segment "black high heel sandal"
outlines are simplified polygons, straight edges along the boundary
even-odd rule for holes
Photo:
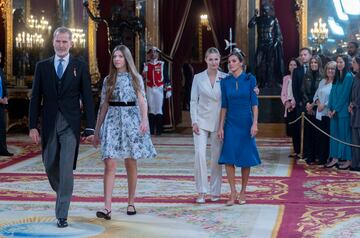
[[[127,208],[127,215],[135,215],[136,214],[136,210],[134,205],[130,204],[129,204]],[[129,207],[131,207],[135,210],[133,211],[129,211]]]
[[[104,218],[106,220],[111,220],[111,210],[109,210],[105,208],[103,210],[99,211],[96,212],[96,216],[99,218]]]

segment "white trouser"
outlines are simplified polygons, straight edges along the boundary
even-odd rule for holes
[[[210,132],[199,128],[200,133],[199,135],[193,134],[194,138],[195,152],[195,178],[196,188],[198,193],[208,193],[208,178],[206,156],[206,151],[207,139],[210,134],[211,154],[211,166],[210,189],[210,194],[214,196],[220,196],[221,191],[222,173],[222,166],[218,164],[218,162],[222,146],[222,142],[217,138],[217,132]]]
[[[153,114],[163,114],[162,108],[163,106],[164,95],[163,86],[159,87],[147,87],[146,91],[148,107],[149,107],[148,113]]]

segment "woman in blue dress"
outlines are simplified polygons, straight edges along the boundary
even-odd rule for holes
[[[352,142],[351,138],[350,115],[348,108],[350,104],[351,92],[353,82],[353,78],[350,69],[351,58],[347,55],[341,55],[336,58],[337,67],[333,84],[330,94],[328,104],[329,110],[328,114],[330,118],[330,135],[340,140],[348,143]],[[350,168],[352,156],[351,151],[351,147],[330,138],[330,143],[329,162],[325,166],[325,168],[330,168],[336,166],[341,170],[346,170]],[[338,162],[340,159],[344,161],[343,163]]]
[[[255,139],[258,129],[257,123],[258,119],[258,101],[256,93],[254,89],[256,86],[256,79],[253,75],[247,74],[243,71],[244,55],[239,49],[234,49],[228,59],[228,65],[231,75],[221,81],[222,105],[220,116],[219,128],[218,133],[219,138],[224,140],[221,155],[219,159],[219,164],[225,164],[227,176],[231,191],[230,197],[226,204],[229,206],[233,205],[237,199],[239,204],[246,204],[246,188],[250,173],[250,167],[255,166],[261,163],[257,149]],[[235,167],[241,167],[242,186],[239,196],[236,191],[235,174]]]

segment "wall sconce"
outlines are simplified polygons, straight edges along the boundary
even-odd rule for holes
[[[76,48],[85,48],[86,44],[86,36],[83,30],[84,29],[70,28],[71,33],[72,31],[73,37],[73,47]]]
[[[27,19],[27,29],[30,31],[26,32],[24,31],[17,34],[15,38],[15,46],[20,49],[35,49],[40,48],[44,46],[44,35],[50,35],[52,26],[51,28],[48,21],[42,16],[40,20],[39,20],[32,15]]]
[[[27,20],[28,27],[36,32],[45,32],[47,30],[49,34],[51,32],[51,28],[52,28],[47,20],[46,21],[43,15],[40,20],[39,20],[32,15]]]
[[[211,28],[208,20],[208,16],[207,14],[204,14],[200,15],[200,23],[201,25],[206,27],[208,32],[209,30],[210,32]]]
[[[208,15],[206,14],[201,14],[200,17],[200,21],[198,25],[198,55],[199,57],[198,59],[200,62],[203,58],[203,27],[206,27],[207,31],[210,31],[211,29],[208,19]]]
[[[39,19],[32,15],[26,19],[25,27],[19,32],[15,35],[16,59],[16,63],[15,67],[17,67],[16,83],[16,87],[27,87],[25,84],[25,76],[32,72],[32,68],[41,57],[45,43],[48,39],[51,34],[51,26],[44,16]]]
[[[15,39],[16,47],[20,49],[28,49],[39,48],[44,46],[44,39],[42,35],[37,33],[31,34],[24,32],[20,33],[19,32]]]

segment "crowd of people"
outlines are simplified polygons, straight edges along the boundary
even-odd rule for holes
[[[285,111],[284,115],[287,126],[287,135],[292,137],[294,152],[288,156],[300,159],[304,159],[308,165],[322,165],[326,168],[336,167],[341,170],[345,170],[360,171],[359,142],[359,109],[360,111],[359,82],[360,78],[359,65],[360,61],[359,46],[357,42],[348,42],[348,54],[337,55],[334,59],[330,59],[326,62],[318,55],[313,55],[309,48],[301,48],[299,58],[290,60],[289,65],[289,74],[284,77],[281,94],[281,98]],[[303,129],[299,121],[292,124],[303,112],[306,118]],[[302,142],[300,137],[302,128],[304,131],[304,136]],[[303,144],[303,151],[300,151],[301,141]]]
[[[71,56],[69,52],[72,45],[72,33],[68,28],[58,27],[53,34],[53,44],[55,55],[38,63],[35,72],[29,112],[29,136],[38,145],[41,141],[43,161],[51,187],[57,193],[55,211],[58,228],[68,227],[67,217],[74,184],[73,170],[76,166],[80,137],[81,110],[85,112],[87,125],[82,137],[96,147],[100,144],[101,159],[104,163],[104,207],[96,212],[96,217],[111,220],[112,206],[112,197],[118,161],[123,161],[127,172],[128,192],[128,205],[125,214],[134,216],[137,212],[135,206],[137,178],[137,159],[152,159],[157,155],[149,133],[161,134],[161,130],[151,123],[157,115],[163,116],[161,108],[154,108],[148,103],[158,101],[171,96],[171,87],[163,78],[163,64],[158,58],[159,49],[153,47],[149,52],[149,61],[143,72],[144,79],[136,69],[130,50],[124,45],[118,45],[112,51],[108,74],[103,81],[100,104],[96,124],[89,72],[85,63]],[[246,191],[251,168],[261,163],[255,140],[258,129],[258,91],[256,79],[253,75],[245,72],[245,57],[242,51],[235,47],[228,57],[228,73],[220,72],[219,67],[221,57],[218,49],[211,47],[206,51],[205,60],[208,68],[194,76],[191,90],[190,109],[195,150],[194,163],[196,191],[199,195],[195,202],[206,203],[209,192],[211,201],[218,201],[221,195],[222,173],[222,166],[224,164],[231,193],[225,205],[246,204]],[[360,56],[353,56],[351,73],[349,55],[339,56],[334,61],[326,62],[324,70],[320,56],[312,56],[310,49],[304,47],[300,52],[299,61],[293,58],[288,65],[290,74],[285,77],[281,96],[285,107],[285,116],[288,122],[298,117],[304,111],[308,119],[323,130],[342,141],[358,144],[360,140],[359,109],[360,105],[359,92],[360,83],[359,72]],[[309,164],[318,163],[330,168],[338,164],[338,169],[347,169],[360,170],[359,149],[350,147],[319,133],[308,123],[305,128],[305,142],[304,157]],[[294,157],[300,157],[299,125],[288,126],[288,133],[292,136],[294,145]],[[211,177],[209,190],[206,157],[206,149],[208,136],[211,144]],[[241,168],[241,191],[237,192],[235,176],[236,166]],[[37,126],[41,117],[41,136]],[[321,147],[315,143],[321,143]]]

